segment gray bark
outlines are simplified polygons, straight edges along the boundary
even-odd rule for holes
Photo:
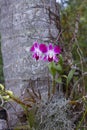
[[[0,118],[0,129],[2,130],[6,130],[7,128],[7,124],[5,120],[1,120]]]
[[[47,64],[41,61],[42,62],[39,61],[37,62],[32,59],[30,52],[28,52],[26,51],[26,47],[30,47],[35,41],[48,43],[49,41],[50,43],[49,34],[49,28],[51,28],[51,34],[52,32],[55,36],[56,34],[56,28],[54,24],[55,23],[50,23],[49,13],[46,12],[48,11],[44,8],[50,6],[54,12],[55,10],[55,1],[53,0],[49,0],[42,2],[44,1],[38,0],[18,0],[20,1],[14,0],[0,0],[0,29],[2,40],[2,44],[1,42],[2,47],[2,51],[4,67],[4,72],[5,82],[6,88],[13,91],[16,96],[20,96],[23,94],[22,93],[27,86],[29,82],[30,79],[33,80],[34,86],[37,86],[36,80],[38,79],[42,81],[43,79],[43,82],[42,83],[38,83],[39,86],[38,87],[45,90],[46,93],[47,86],[47,82],[44,82],[44,79],[47,79],[48,72],[47,71]],[[16,105],[15,104],[15,108],[18,112],[17,108],[20,108]],[[12,107],[11,109],[10,107],[10,113],[11,111]]]
[[[50,43],[49,34],[49,27],[55,36],[56,34],[56,28],[53,22],[51,25],[50,20],[47,12],[48,11],[44,8],[50,5],[54,10],[54,6],[53,8],[55,2],[52,2],[55,0],[49,0],[44,3],[39,0],[23,0],[19,1],[15,0],[0,0],[0,27],[2,39],[2,50],[4,66],[4,72],[6,88],[8,88],[14,91],[16,95],[21,94],[21,90],[25,84],[23,80],[36,79],[38,77],[42,78],[47,77],[47,70],[46,63],[42,62],[35,62],[32,58],[30,54],[30,52],[26,52],[26,47],[30,47],[35,41],[48,43],[49,41]],[[38,5],[42,5],[40,7],[36,6]]]

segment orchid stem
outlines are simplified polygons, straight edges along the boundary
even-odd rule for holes
[[[53,78],[52,90],[52,94],[54,95],[56,90],[56,88],[55,84],[56,86],[55,81],[55,75]]]

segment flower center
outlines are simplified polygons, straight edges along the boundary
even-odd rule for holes
[[[35,58],[36,58],[37,61],[39,58],[39,56],[37,54]]]
[[[53,51],[49,51],[49,55],[48,53],[50,59],[51,58],[52,58],[54,54],[54,52]]]
[[[42,54],[40,50],[37,48],[35,49],[37,50],[35,50],[38,56]]]
[[[53,61],[53,57],[50,58],[48,55],[48,61],[51,62]]]

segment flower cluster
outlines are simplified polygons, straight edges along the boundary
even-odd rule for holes
[[[58,56],[61,52],[61,51],[60,47],[56,45],[54,46],[53,47],[52,43],[48,43],[50,44],[48,46],[42,43],[40,44],[37,42],[35,42],[30,49],[31,53],[32,51],[33,57],[34,58],[37,60],[40,60],[38,59],[51,62],[53,62],[51,61],[58,62],[58,59],[57,54]]]

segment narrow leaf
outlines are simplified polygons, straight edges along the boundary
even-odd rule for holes
[[[74,69],[70,70],[70,71],[67,78],[67,87],[73,77],[74,73],[75,73],[75,69]]]
[[[61,54],[59,56],[59,62],[62,66],[63,64],[63,58]]]
[[[55,63],[53,62],[51,62],[48,66],[49,70],[53,77],[56,75]]]

